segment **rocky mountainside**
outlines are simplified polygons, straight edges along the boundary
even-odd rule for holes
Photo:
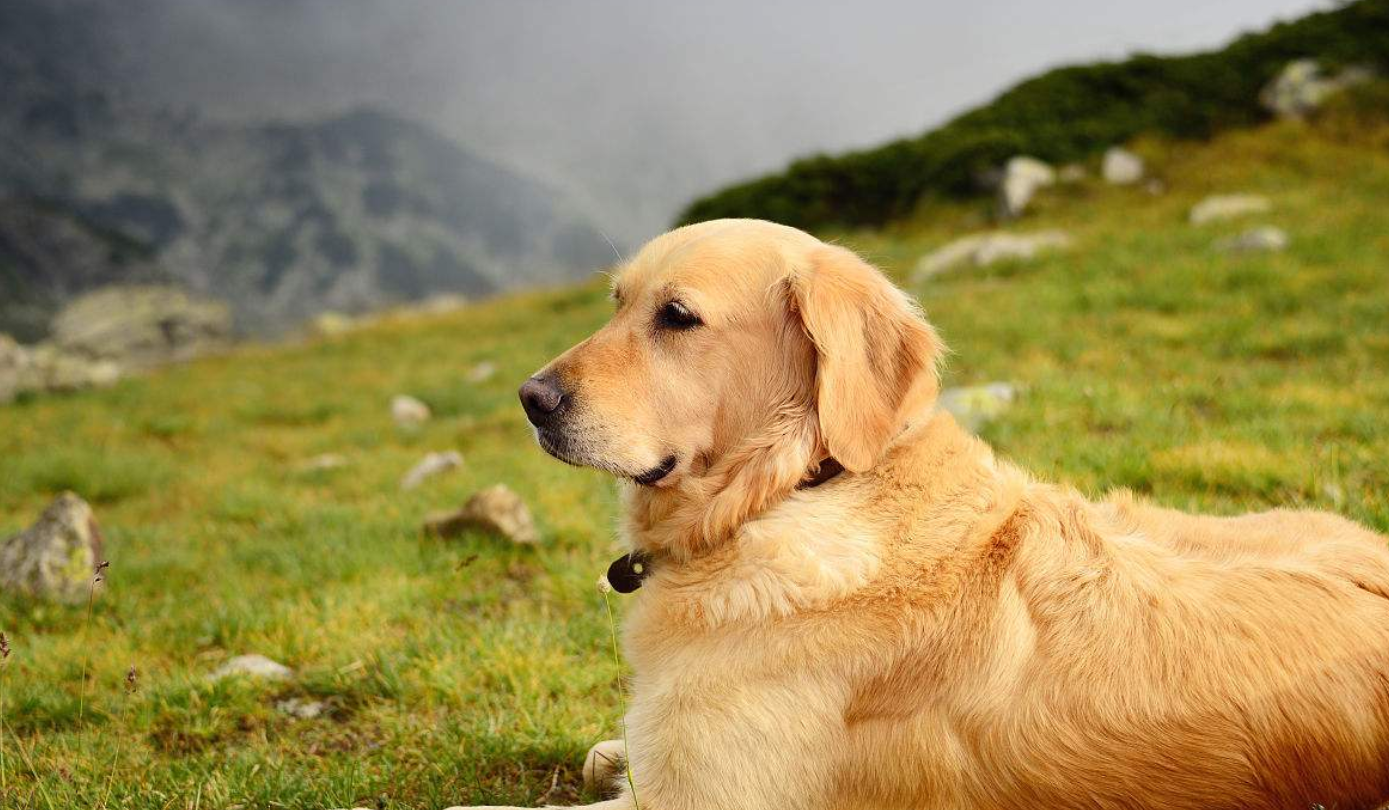
[[[578,211],[545,186],[473,154],[417,124],[377,110],[358,110],[325,121],[220,123],[195,110],[173,111],[143,106],[135,88],[122,85],[122,38],[100,36],[113,11],[95,0],[13,0],[0,9],[0,76],[6,89],[0,114],[0,288],[0,329],[32,337],[43,331],[43,322],[68,297],[101,284],[168,279],[231,304],[241,330],[270,334],[322,310],[360,311],[446,292],[476,297],[513,286],[569,280],[587,273],[611,256],[608,244]]]

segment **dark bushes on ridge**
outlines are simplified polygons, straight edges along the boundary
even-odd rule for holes
[[[1292,59],[1313,56],[1329,66],[1361,64],[1382,71],[1389,65],[1389,0],[1360,0],[1330,11],[1316,13],[1234,41],[1222,50],[1178,57],[1138,55],[1124,61],[1060,68],[1019,84],[991,102],[922,135],[839,156],[815,156],[794,161],[785,171],[735,185],[693,202],[678,218],[681,224],[723,217],[760,217],[802,227],[878,225],[908,216],[927,195],[958,197],[978,192],[978,176],[1016,154],[1028,154],[1052,162],[1075,161],[1141,134],[1153,133],[1182,138],[1204,138],[1225,129],[1249,126],[1267,119],[1258,99],[1260,90]]]

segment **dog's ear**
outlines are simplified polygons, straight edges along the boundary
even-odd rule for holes
[[[909,416],[935,398],[938,392],[937,364],[942,348],[938,337],[912,300],[876,269],[847,249],[827,245],[811,253],[806,266],[795,269],[789,280],[791,303],[816,351],[816,400],[820,433],[826,450],[849,471],[861,472],[873,466]]]

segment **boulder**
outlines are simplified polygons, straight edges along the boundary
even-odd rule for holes
[[[1286,249],[1290,242],[1289,236],[1281,229],[1271,226],[1263,226],[1248,230],[1236,236],[1219,240],[1214,244],[1217,250],[1227,253],[1246,253],[1279,252]]]
[[[1031,199],[1039,188],[1052,185],[1056,182],[1056,172],[1051,166],[1040,160],[1026,156],[1017,156],[1010,159],[1005,166],[999,188],[1000,193],[999,204],[1001,216],[1008,219],[1016,218],[1022,215]]]
[[[951,413],[959,423],[969,431],[975,432],[1007,410],[1017,400],[1018,388],[1014,384],[1006,382],[994,382],[975,386],[950,388],[941,392],[936,406]]]
[[[466,376],[467,381],[475,384],[484,382],[494,376],[497,370],[495,364],[490,361],[482,361],[473,366],[469,371]]]
[[[1132,185],[1143,179],[1145,172],[1145,168],[1143,160],[1135,154],[1120,147],[1112,147],[1105,152],[1102,162],[1102,175],[1106,182],[1115,185]]]
[[[478,492],[471,497],[462,509],[455,512],[433,514],[426,518],[424,529],[426,534],[442,538],[454,537],[469,529],[478,529],[498,535],[520,544],[534,544],[539,538],[531,513],[520,497],[504,484],[498,484]]]
[[[430,419],[432,414],[430,408],[423,402],[413,397],[406,395],[397,395],[391,399],[391,413],[393,419],[400,428],[412,428],[417,427]]]
[[[0,333],[0,406],[13,401],[17,395],[24,390],[21,386],[25,379],[30,362],[28,351],[8,335]]]
[[[225,348],[232,340],[232,319],[226,304],[196,297],[179,288],[155,286],[115,286],[103,288],[75,299],[60,311],[53,321],[51,343],[62,353],[98,361],[110,361],[124,368],[148,368],[171,362],[180,361]]]
[[[234,656],[208,676],[209,680],[215,681],[233,677],[247,677],[274,680],[287,680],[293,676],[293,670],[265,656],[257,654]]]
[[[307,473],[320,472],[338,469],[348,464],[347,458],[341,454],[335,453],[324,453],[312,457],[303,461],[298,467],[299,471]]]
[[[103,560],[103,540],[90,506],[74,493],[64,492],[44,511],[36,523],[0,546],[0,590],[67,604],[79,604],[89,599],[93,588],[102,586],[96,579],[97,567]]]
[[[1319,63],[1312,59],[1300,59],[1288,63],[1278,75],[1260,92],[1260,103],[1271,112],[1282,118],[1301,119],[1315,112],[1332,96],[1348,87],[1372,79],[1373,73],[1362,68],[1349,68],[1334,77],[1325,75]]]
[[[432,452],[428,454],[403,477],[401,484],[401,489],[408,490],[416,488],[427,479],[462,466],[463,458],[457,451],[447,451],[443,452]]]
[[[21,378],[21,389],[54,392],[68,392],[112,385],[121,377],[121,366],[112,360],[93,359],[89,356],[67,352],[51,344],[45,343],[31,349],[29,353],[29,363],[25,373]]]
[[[956,240],[920,259],[913,274],[914,281],[921,281],[958,266],[967,264],[982,267],[1004,260],[1030,260],[1044,252],[1068,247],[1071,243],[1070,237],[1063,232],[1054,230],[1020,234],[997,232],[970,235]]]
[[[1230,195],[1213,195],[1205,198],[1192,207],[1189,213],[1189,222],[1194,225],[1201,225],[1210,222],[1228,219],[1250,214],[1268,212],[1272,207],[1269,199],[1261,195],[1249,194],[1234,194]]]

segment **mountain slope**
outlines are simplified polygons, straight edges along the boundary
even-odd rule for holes
[[[695,201],[679,216],[680,223],[730,216],[762,217],[804,227],[876,225],[908,216],[925,196],[964,197],[979,190],[979,178],[1014,155],[1025,154],[1055,162],[1077,160],[1144,133],[1199,139],[1227,129],[1250,126],[1267,118],[1258,101],[1260,90],[1293,58],[1315,57],[1333,64],[1389,68],[1389,0],[1359,0],[1332,11],[1318,13],[1240,38],[1220,51],[1177,57],[1136,56],[1126,61],[1060,68],[1019,84],[995,100],[922,135],[839,156],[817,156],[795,161],[785,171],[735,185]]]
[[[0,13],[0,70],[8,83],[6,104],[0,107],[0,198],[32,200],[143,246],[169,276],[198,291],[230,301],[244,330],[271,333],[323,309],[358,311],[441,293],[484,295],[515,286],[566,281],[587,273],[612,255],[605,241],[584,216],[550,188],[470,153],[418,124],[379,111],[361,110],[314,122],[230,123],[209,121],[196,112],[145,108],[120,82],[120,52],[91,32],[104,18],[101,3],[62,0],[52,6],[30,0],[17,0]],[[57,290],[81,287],[76,278],[53,284]],[[17,296],[21,291],[0,285],[0,296]],[[120,276],[115,265],[100,276]]]

